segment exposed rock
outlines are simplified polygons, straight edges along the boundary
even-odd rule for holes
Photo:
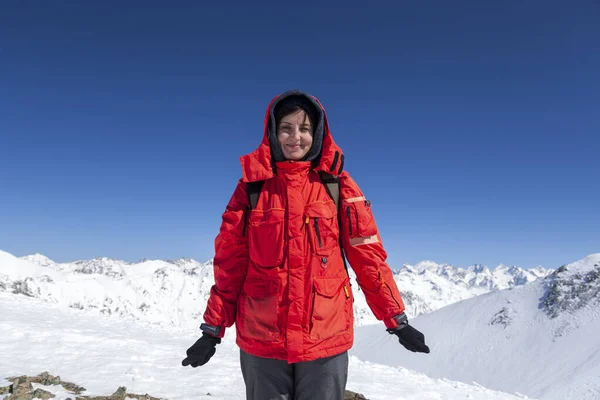
[[[39,388],[35,390],[34,390],[32,394],[32,398],[37,399],[47,400],[55,397],[55,395],[45,390]]]
[[[502,309],[495,314],[489,324],[492,325],[502,325],[505,329],[511,323],[513,319],[512,315],[513,311],[505,307],[502,308]]]
[[[344,394],[344,400],[367,400],[366,397],[365,397],[361,394],[347,390],[346,390]]]
[[[7,379],[13,382],[11,394],[4,399],[6,400],[33,400],[33,388],[32,384],[28,380],[26,376],[22,376],[11,379]]]
[[[60,376],[55,376],[57,377],[50,375],[47,371],[40,374],[36,377],[31,380],[32,382],[39,383],[45,385],[57,385],[62,384],[62,382]]]
[[[67,390],[75,394],[80,394],[82,393],[87,390],[83,387],[82,387],[70,382],[61,382],[62,386]]]
[[[125,387],[119,387],[112,396],[123,397],[123,398],[127,396],[127,388]]]
[[[43,372],[37,376],[33,377],[24,376],[12,377],[6,379],[14,383],[10,386],[0,387],[0,395],[10,394],[3,399],[6,400],[31,400],[35,399],[48,400],[56,396],[50,392],[39,388],[34,390],[32,384],[35,383],[47,386],[60,385],[69,391],[75,394],[80,394],[87,389],[69,382],[63,382],[60,377],[51,375],[47,372]],[[66,400],[123,400],[127,399],[146,400],[167,400],[151,396],[147,393],[142,395],[127,392],[127,387],[121,386],[111,396],[74,396]],[[368,400],[363,395],[352,391],[346,390],[344,394],[344,400]],[[209,397],[212,394],[206,393]]]
[[[127,393],[126,387],[120,387],[110,396],[97,396],[93,397],[85,396],[80,396],[76,397],[76,400],[122,400],[126,399],[149,400],[162,400],[159,398],[153,397],[148,394],[140,395],[131,393]]]
[[[11,385],[5,386],[0,386],[0,396],[2,395],[6,395],[12,393],[12,383]]]
[[[541,299],[540,306],[550,318],[555,318],[562,314],[567,314],[591,304],[599,302],[600,286],[600,265],[596,264],[591,268],[587,269],[574,269],[574,271],[569,271],[569,267],[564,265],[559,268],[546,279],[545,287],[546,291],[545,295]]]
[[[70,382],[63,382],[59,376],[55,376],[51,375],[46,371],[34,377],[30,377],[24,376],[7,378],[7,380],[12,381],[16,387],[17,386],[27,384],[28,390],[33,390],[31,383],[36,383],[47,386],[56,385],[61,385],[67,390],[76,394],[80,394],[86,390],[86,389],[75,384]]]

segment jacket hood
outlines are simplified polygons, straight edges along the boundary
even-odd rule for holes
[[[313,144],[305,159],[311,161],[313,169],[323,171],[335,175],[341,175],[343,168],[344,156],[341,150],[333,140],[324,108],[318,99],[310,94],[299,90],[291,90],[274,97],[268,105],[264,121],[264,127],[263,140],[256,150],[240,158],[243,173],[242,180],[246,182],[268,179],[274,176],[276,172],[276,163],[283,160],[283,154],[276,137],[276,130],[275,111],[284,99],[292,100],[305,108],[309,108],[310,115],[316,117]]]
[[[276,117],[278,111],[289,107],[298,106],[302,107],[308,114],[313,124],[313,136],[312,145],[305,157],[304,156],[303,161],[315,161],[320,155],[323,137],[323,112],[318,102],[311,96],[299,90],[290,90],[278,96],[272,103],[269,109],[270,116],[268,126],[268,135],[271,148],[271,156],[277,162],[285,160],[282,150],[277,138],[277,122]]]

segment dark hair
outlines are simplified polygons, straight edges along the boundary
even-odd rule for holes
[[[278,127],[282,119],[287,116],[291,114],[295,113],[299,111],[304,111],[305,115],[309,120],[311,127],[314,132],[316,122],[310,114],[306,109],[298,105],[291,105],[287,107],[282,107],[275,111],[276,126]]]

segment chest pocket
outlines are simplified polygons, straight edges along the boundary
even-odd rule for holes
[[[284,247],[284,229],[285,209],[273,209],[264,210],[252,210],[248,220],[248,233],[249,255],[250,259],[256,264],[263,267],[274,267],[279,266],[283,263]]]
[[[316,255],[327,257],[331,255],[334,250],[338,247],[339,229],[337,214],[337,210],[334,202],[316,202],[305,205],[305,224],[307,229],[311,251]]]

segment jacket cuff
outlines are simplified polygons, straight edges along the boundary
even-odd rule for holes
[[[203,322],[200,326],[200,330],[205,333],[218,338],[223,338],[224,336],[225,331],[225,327],[219,326],[210,325]]]
[[[388,331],[392,330],[396,330],[398,328],[402,328],[407,325],[408,325],[408,319],[405,313],[403,312],[400,314],[398,314],[390,318],[385,318],[384,323]]]

